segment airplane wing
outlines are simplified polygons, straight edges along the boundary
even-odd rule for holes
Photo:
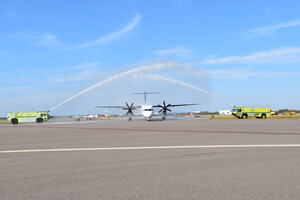
[[[109,106],[97,105],[93,105],[93,107],[107,108],[124,108],[127,106]]]
[[[126,109],[129,107],[125,106],[111,106],[97,105],[93,105],[93,107],[104,108],[117,108]],[[141,106],[133,106],[131,107],[132,109],[141,108]]]
[[[141,108],[141,106],[133,106],[134,102],[133,104],[132,102],[130,106],[126,101],[125,106],[115,106],[111,105],[107,106],[101,105],[95,105],[92,107],[105,108],[121,108],[123,110],[127,110],[127,113],[124,115],[127,115],[132,116],[133,114],[133,110],[136,110],[137,108]]]
[[[199,104],[166,104],[164,100],[162,105],[158,104],[159,105],[155,105],[152,107],[159,107],[162,109],[158,111],[160,112],[158,113],[163,113],[163,116],[165,117],[162,118],[164,121],[167,111],[171,112],[172,110],[169,109],[169,107],[185,106],[197,105]]]
[[[193,104],[171,104],[165,105],[164,103],[164,106],[160,105],[153,105],[153,107],[164,107],[165,106],[170,107],[185,106],[198,105],[200,104],[197,103]]]

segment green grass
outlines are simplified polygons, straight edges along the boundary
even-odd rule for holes
[[[292,120],[295,119],[293,120],[298,119],[296,120],[300,119],[300,115],[273,115],[272,117],[271,115],[269,119],[290,119]]]

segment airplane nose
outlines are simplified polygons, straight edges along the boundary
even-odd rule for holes
[[[145,117],[151,117],[152,116],[152,112],[148,111],[147,111],[143,113]]]

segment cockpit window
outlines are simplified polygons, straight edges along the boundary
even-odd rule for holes
[[[153,109],[143,109],[143,111],[153,111]]]
[[[242,112],[242,109],[232,109],[232,112]]]

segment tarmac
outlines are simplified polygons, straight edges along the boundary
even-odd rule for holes
[[[300,120],[265,120],[261,119],[253,120],[198,120],[133,121],[129,122],[120,120],[90,123],[59,123],[0,125],[0,200],[11,200],[28,199],[32,200],[49,199],[155,199],[178,199],[182,200],[203,199],[300,199]]]

